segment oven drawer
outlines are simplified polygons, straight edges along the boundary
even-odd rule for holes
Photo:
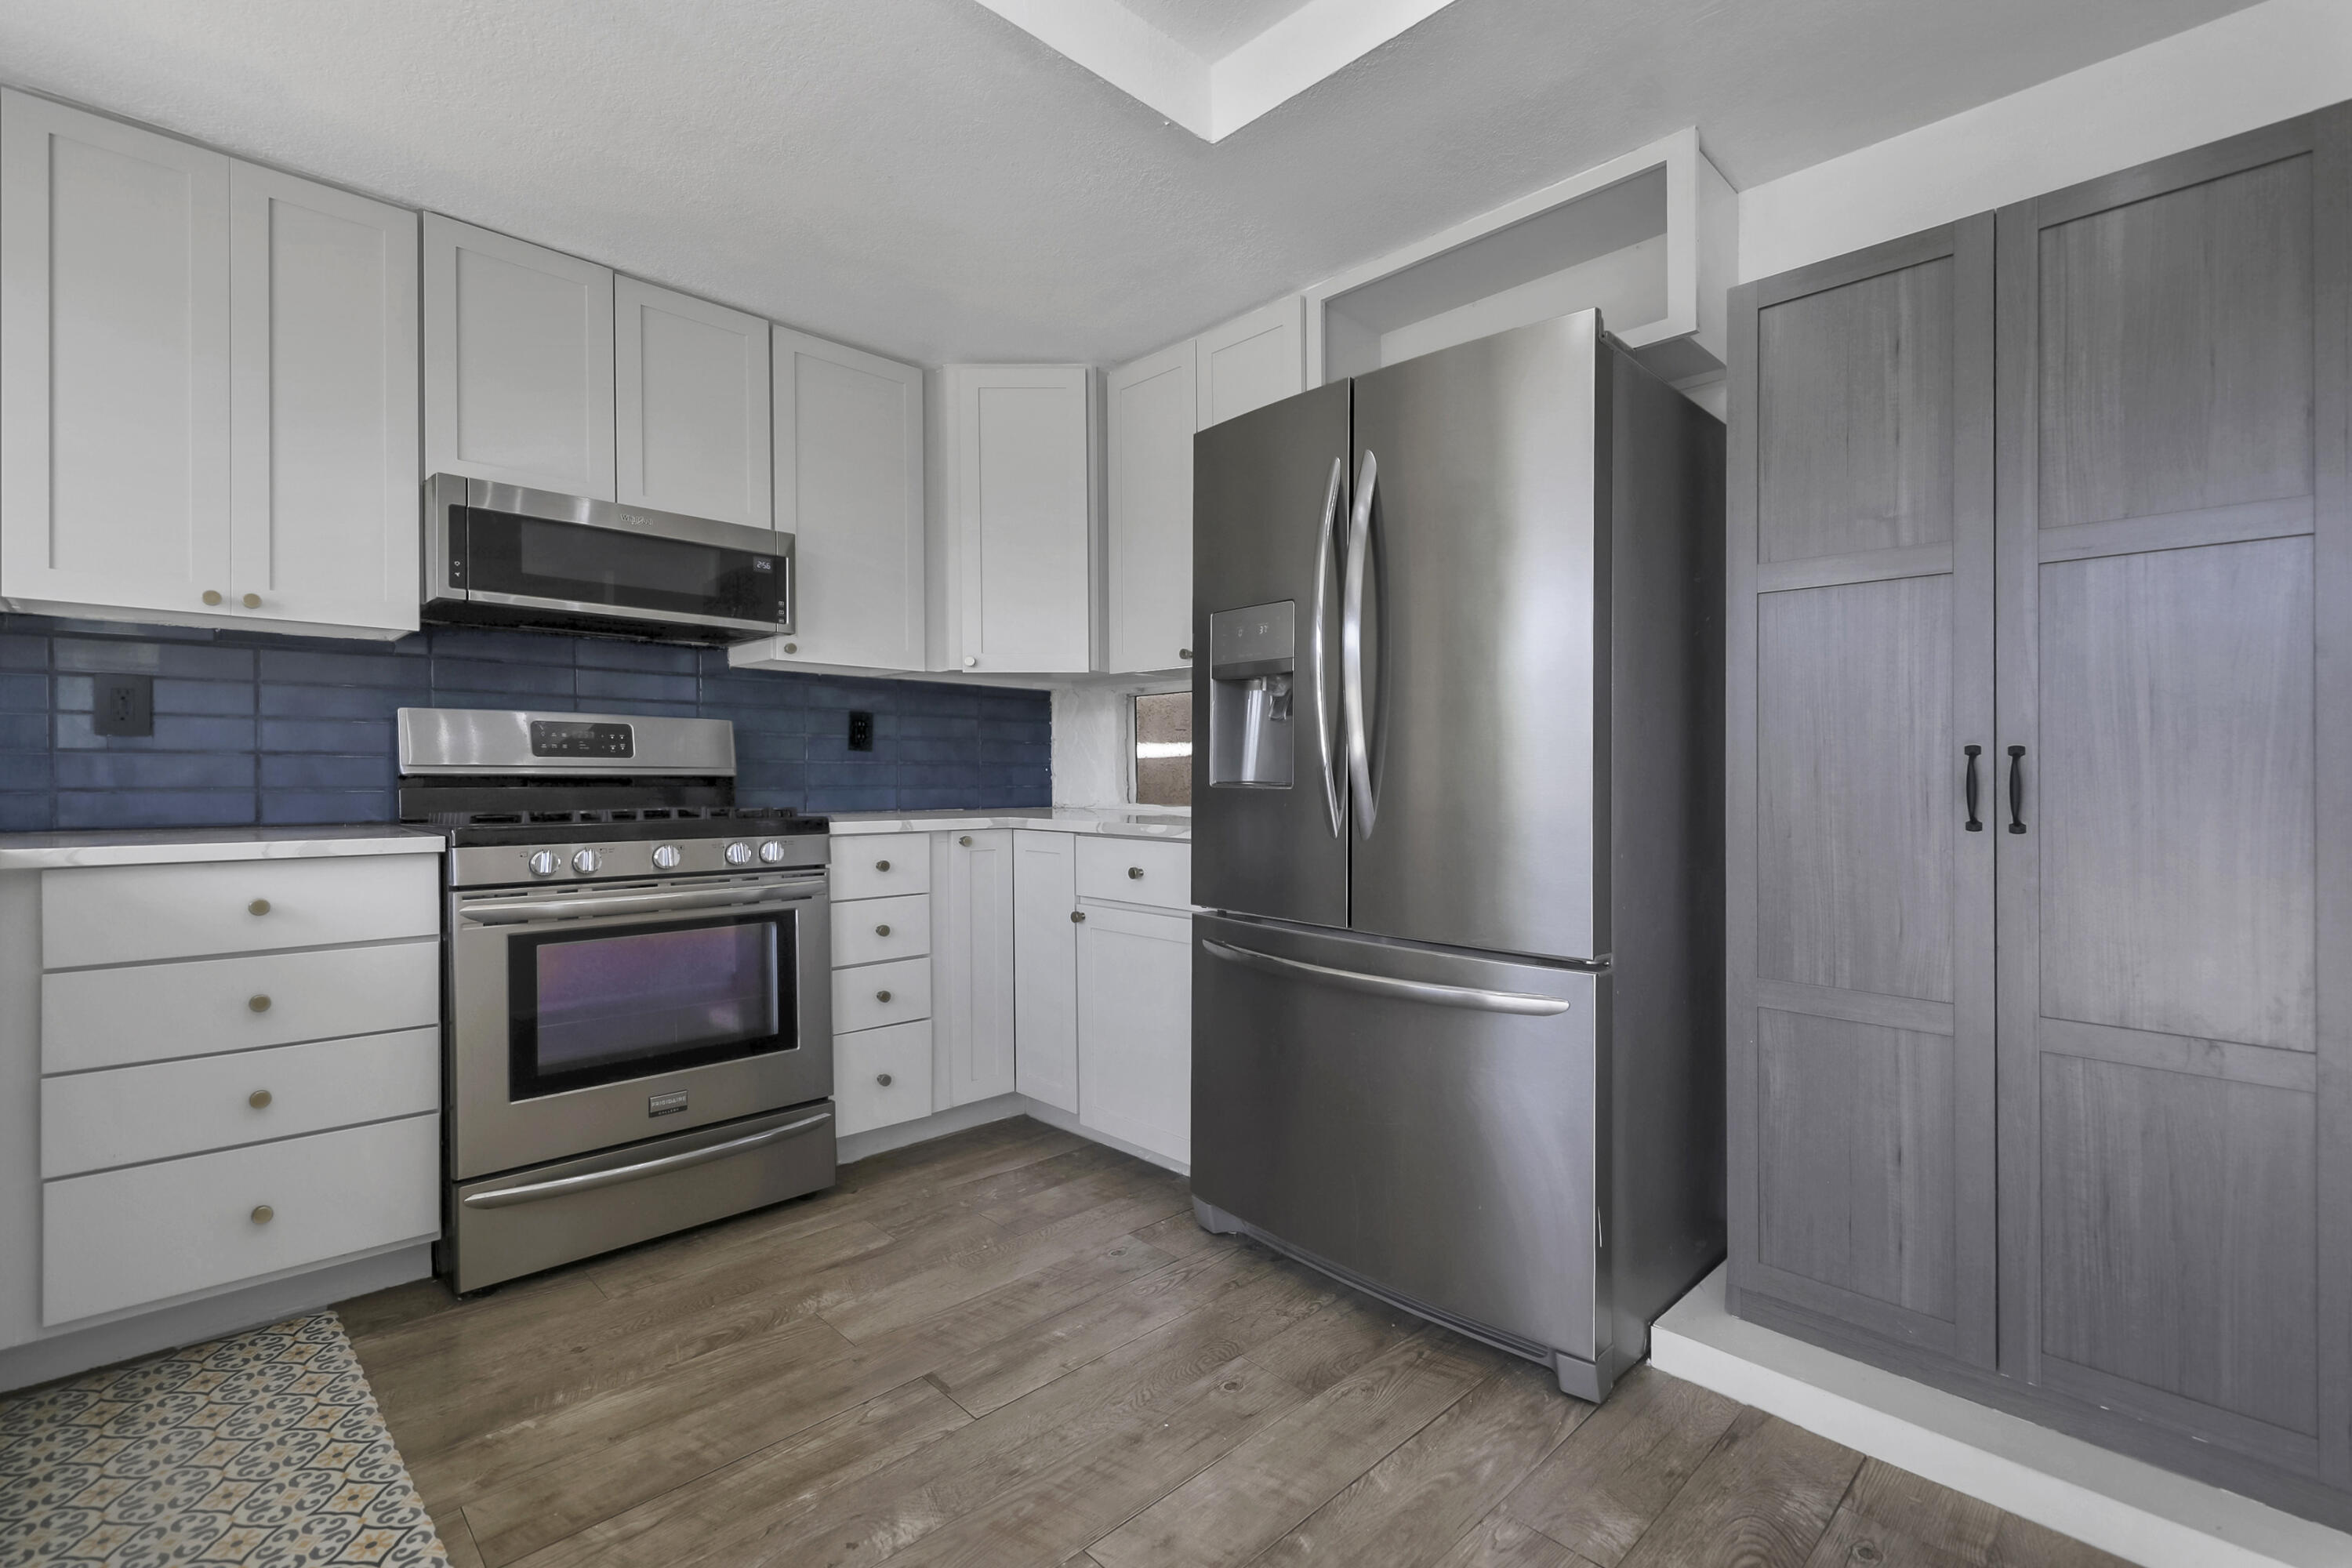
[[[1126,837],[1081,836],[1076,844],[1076,887],[1080,899],[1152,905],[1176,910],[1189,910],[1190,845],[1140,840]]]
[[[438,1110],[441,1097],[439,1029],[425,1028],[54,1077],[41,1083],[41,1174],[50,1178],[299,1135]]]
[[[835,902],[831,910],[833,964],[837,968],[928,955],[930,951],[929,899],[925,893],[859,901],[846,907]]]
[[[438,1235],[439,1117],[425,1115],[43,1184],[42,1321],[55,1324]]]
[[[58,969],[438,935],[440,925],[437,855],[398,855],[69,868],[47,872],[41,880],[43,968]]]
[[[857,835],[831,840],[831,894],[835,902],[928,892],[930,885],[929,837],[921,834]]]
[[[436,1025],[440,1012],[440,945],[433,941],[210,959],[122,968],[47,973],[42,979],[42,1071],[49,1073],[75,1071]]]
[[[845,1136],[927,1116],[932,1111],[932,1024],[927,1019],[836,1037],[835,1091],[839,1135]]]
[[[834,1026],[836,1036],[929,1017],[930,1012],[931,967],[929,958],[915,958],[835,971],[832,975]]]

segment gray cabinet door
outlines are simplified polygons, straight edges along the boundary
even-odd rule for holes
[[[2002,210],[1999,217],[1999,595],[2001,1371],[2337,1486],[2352,1479],[2351,1335],[2352,911],[2352,533],[2346,460],[2347,115],[2334,110]]]
[[[1979,820],[1990,821],[1992,788],[1992,218],[1988,215],[1742,289],[1734,295],[1727,755],[1729,1233],[1734,1297],[1743,1312],[1792,1308],[1801,1318],[1989,1368],[1995,1353],[1993,833],[1969,827],[1967,747],[1978,748]]]

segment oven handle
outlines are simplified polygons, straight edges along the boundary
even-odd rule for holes
[[[457,914],[482,925],[517,924],[571,916],[676,911],[802,901],[823,890],[822,877],[803,882],[699,891],[610,895],[549,899],[531,901],[488,901],[457,905]]]
[[[467,1207],[491,1208],[537,1201],[568,1194],[592,1190],[713,1162],[765,1146],[789,1135],[814,1128],[832,1120],[832,1112],[822,1112],[802,1120],[700,1149],[604,1171],[469,1194],[461,1200]]]

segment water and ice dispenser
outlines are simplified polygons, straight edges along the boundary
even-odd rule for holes
[[[1210,619],[1209,781],[1212,786],[1286,788],[1294,784],[1294,688],[1296,674],[1296,605],[1286,601],[1212,614]]]

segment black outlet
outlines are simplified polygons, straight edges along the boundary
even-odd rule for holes
[[[853,710],[848,713],[847,750],[870,752],[874,748],[874,716],[871,712]]]
[[[146,737],[153,734],[153,677],[145,674],[125,673],[101,673],[93,677],[93,731],[100,736]]]

